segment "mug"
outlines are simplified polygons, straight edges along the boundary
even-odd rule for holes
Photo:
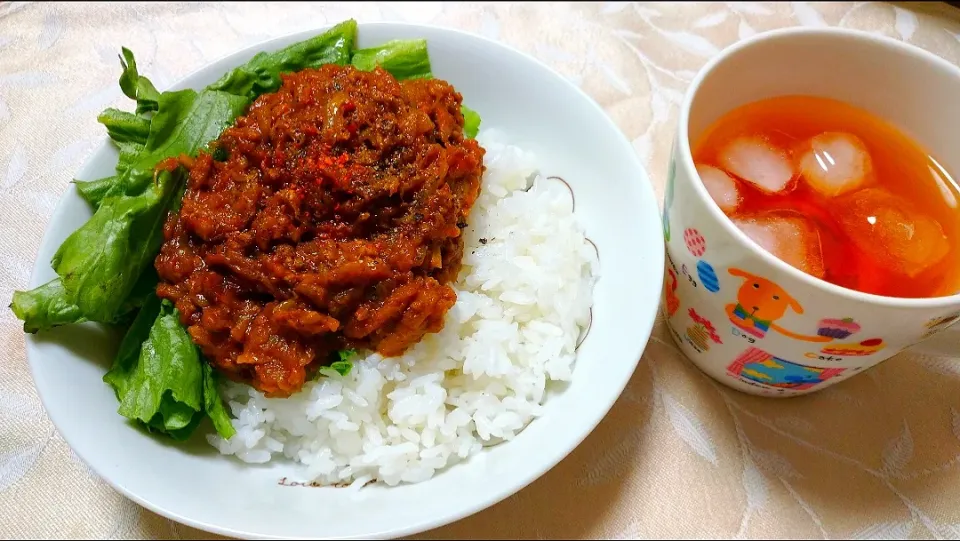
[[[877,296],[843,288],[805,274],[763,250],[738,229],[715,204],[697,175],[690,145],[726,112],[753,101],[783,95],[807,95],[837,99],[869,111],[895,125],[939,160],[952,174],[960,174],[960,105],[960,68],[932,54],[895,40],[849,30],[796,28],[763,33],[725,49],[702,69],[686,93],[668,173],[663,219],[667,256],[663,312],[675,341],[688,358],[706,374],[733,388],[756,395],[785,397],[811,393],[845,380],[940,332],[939,346],[943,354],[960,353],[960,333],[946,329],[960,319],[960,294],[944,297],[910,299]]]

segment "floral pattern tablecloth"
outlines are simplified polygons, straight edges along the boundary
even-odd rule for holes
[[[684,91],[700,67],[725,46],[761,31],[796,25],[850,27],[906,40],[956,63],[960,62],[960,10],[933,2],[889,3],[871,2],[560,3],[348,2],[299,4],[139,3],[60,3],[0,2],[0,305],[8,305],[13,289],[25,287],[43,231],[71,176],[104,137],[95,115],[105,107],[126,105],[117,86],[119,46],[135,50],[141,69],[161,88],[217,58],[265,39],[353,17],[361,21],[400,20],[458,27],[499,40],[541,59],[597,99],[633,144],[662,196],[670,143]],[[680,538],[960,538],[960,361],[903,354],[865,374],[807,398],[776,402],[747,396],[719,387],[683,359],[660,321],[627,390],[597,430],[561,464],[531,486],[491,509],[418,538]],[[146,511],[112,490],[73,454],[45,415],[28,371],[21,328],[9,310],[0,310],[0,538],[190,538],[207,536]]]

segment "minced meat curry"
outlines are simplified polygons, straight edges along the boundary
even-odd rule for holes
[[[286,396],[302,388],[309,369],[327,363],[334,351],[345,348],[371,348],[386,356],[398,355],[429,332],[438,332],[456,297],[449,283],[457,278],[463,251],[461,234],[479,192],[484,151],[474,140],[464,138],[460,96],[449,83],[436,79],[399,82],[385,71],[362,72],[348,66],[329,65],[285,76],[278,92],[262,96],[196,160],[185,160],[191,174],[179,213],[170,215],[164,227],[165,242],[155,264],[161,278],[158,295],[174,302],[191,336],[212,364],[235,380],[245,381],[271,396]]]

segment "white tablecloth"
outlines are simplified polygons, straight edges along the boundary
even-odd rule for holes
[[[48,3],[0,2],[0,305],[8,305],[13,289],[25,287],[43,231],[71,176],[104,136],[94,117],[105,107],[128,105],[118,89],[118,50],[122,44],[135,51],[141,68],[161,88],[215,59],[261,40],[353,17],[361,21],[402,20],[454,26],[493,37],[538,57],[578,84],[604,107],[635,146],[661,195],[679,104],[696,71],[722,48],[756,32],[793,25],[832,25],[867,30],[906,40],[956,62],[960,61],[960,11],[935,3],[640,3],[546,4],[397,2],[308,4]],[[869,372],[810,397],[780,402],[754,398],[718,387],[682,358],[660,322],[630,385],[607,418],[573,454],[532,486],[493,508],[422,537],[433,538],[762,537],[801,538],[958,538],[960,529],[960,361],[901,355]],[[150,513],[120,496],[76,458],[46,417],[29,374],[20,324],[7,309],[0,310],[0,537],[168,538],[204,536]]]

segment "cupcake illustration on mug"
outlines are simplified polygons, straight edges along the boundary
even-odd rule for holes
[[[846,318],[842,319],[823,319],[818,323],[817,335],[835,339],[844,339],[856,333],[860,330],[860,325],[855,322],[852,318]]]

